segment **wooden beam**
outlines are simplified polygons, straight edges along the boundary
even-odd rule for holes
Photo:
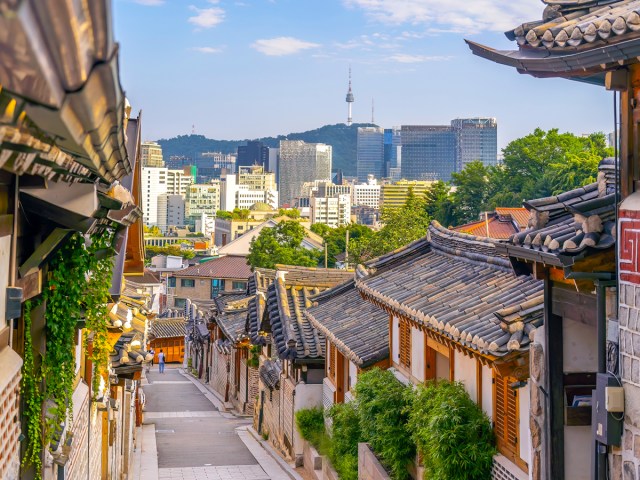
[[[548,479],[559,479],[564,478],[564,393],[563,366],[563,331],[562,318],[553,312],[552,300],[554,293],[553,283],[549,280],[544,281],[544,320],[545,344],[546,348],[545,359],[547,376],[546,381],[546,388],[548,392],[546,426],[547,433],[545,446],[547,454]]]

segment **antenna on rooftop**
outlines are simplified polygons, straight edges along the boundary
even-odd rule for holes
[[[195,133],[195,124],[192,124],[192,129],[191,134],[194,135]]]

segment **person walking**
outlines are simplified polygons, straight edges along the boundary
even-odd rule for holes
[[[165,354],[164,354],[162,349],[161,348],[159,354],[158,352],[158,357],[159,373],[163,374],[164,373],[165,363]]]
[[[155,351],[152,347],[149,352],[152,356],[151,362],[151,366],[154,366],[155,352]]]

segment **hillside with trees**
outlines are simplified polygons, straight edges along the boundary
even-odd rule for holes
[[[324,143],[333,146],[333,170],[341,169],[345,175],[356,176],[356,163],[357,127],[373,126],[369,124],[354,124],[350,127],[343,123],[342,124],[328,125],[313,130],[274,137],[267,137],[256,139],[261,141],[268,147],[278,147],[280,140],[302,140],[308,143]],[[162,146],[165,159],[173,155],[182,155],[194,158],[199,152],[208,152],[237,153],[237,146],[246,144],[247,140],[223,140],[209,139],[202,135],[181,135],[168,139],[161,139],[157,142]]]

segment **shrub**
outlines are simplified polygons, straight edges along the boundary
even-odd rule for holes
[[[407,429],[408,411],[407,405],[411,398],[407,393],[408,389],[395,378],[392,372],[375,368],[359,376],[355,389],[356,400],[358,404],[359,423],[363,440],[368,442],[373,450],[380,458],[382,462],[390,471],[394,479],[403,480],[409,477],[407,467],[414,460],[416,448]]]
[[[328,414],[332,421],[332,433],[331,440],[330,459],[340,478],[346,480],[357,480],[358,474],[358,443],[362,441],[362,436],[359,423],[358,410],[355,402],[339,404],[333,405],[329,411]]]
[[[303,439],[304,439],[315,445],[317,444],[321,436],[325,433],[325,429],[323,411],[321,408],[313,408],[309,409],[301,409],[295,413],[296,424],[299,432]]]
[[[411,407],[405,410],[408,414],[408,427],[411,432],[411,436],[423,458],[425,469],[424,479],[437,480],[480,480],[489,479],[493,457],[495,453],[494,438],[489,419],[486,415],[471,399],[460,382],[436,381],[423,386],[418,386],[411,395],[413,399]]]

